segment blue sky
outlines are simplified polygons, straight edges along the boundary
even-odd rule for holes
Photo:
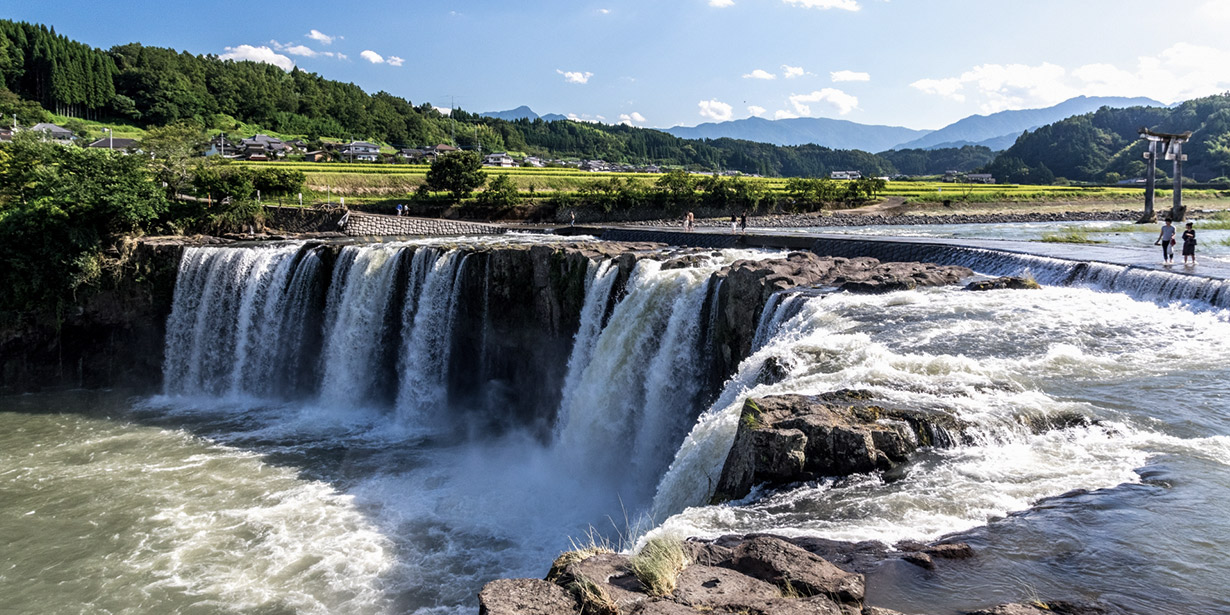
[[[1077,95],[1146,96],[1169,103],[1230,89],[1230,0],[738,0],[352,1],[196,1],[0,0],[0,17],[52,25],[61,34],[100,48],[131,42],[299,67],[323,76],[445,108],[453,104],[471,111],[494,111],[527,105],[539,113],[560,113],[582,119],[660,127],[744,118],[826,117],[923,129],[938,128],[971,114],[1047,106]]]

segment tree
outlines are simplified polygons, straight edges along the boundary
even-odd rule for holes
[[[465,197],[485,183],[485,176],[481,169],[482,160],[478,152],[459,151],[448,153],[438,157],[432,164],[426,175],[426,184],[430,190],[443,191],[449,192],[457,200]]]
[[[477,200],[480,205],[499,208],[504,208],[516,206],[521,203],[521,195],[515,184],[507,174],[499,174],[491,177],[485,190],[477,195]]]
[[[194,161],[203,150],[208,141],[208,136],[201,125],[194,122],[178,122],[162,127],[149,129],[141,141],[141,149],[151,154],[150,167],[156,179],[165,184],[168,197],[174,198],[191,178],[191,170]]]

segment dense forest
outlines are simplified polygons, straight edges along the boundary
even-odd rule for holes
[[[0,20],[0,111],[25,123],[43,121],[46,109],[71,117],[113,120],[151,128],[189,119],[207,128],[226,128],[227,119],[260,126],[264,130],[307,138],[364,139],[403,148],[451,142],[463,147],[481,145],[484,151],[514,151],[547,157],[601,159],[615,163],[654,164],[701,170],[731,170],[768,176],[817,177],[839,170],[859,170],[865,175],[935,175],[949,170],[990,172],[1005,183],[1051,183],[1062,177],[1070,181],[1111,182],[1142,175],[1144,145],[1135,134],[1139,128],[1196,133],[1186,150],[1189,155],[1188,176],[1204,181],[1230,174],[1230,94],[1193,100],[1173,108],[1143,107],[1101,110],[1027,132],[1011,148],[997,157],[985,147],[889,151],[878,154],[810,145],[782,146],[730,139],[685,140],[657,130],[574,121],[506,120],[483,117],[457,109],[446,117],[428,103],[416,104],[383,91],[370,95],[354,84],[335,81],[294,68],[288,72],[269,64],[229,60],[131,43],[103,51],[66,38],[47,26]]]
[[[1025,183],[1051,183],[1062,178],[1073,181],[1111,183],[1144,176],[1146,164],[1143,157],[1148,144],[1139,138],[1138,130],[1144,126],[1158,132],[1177,133],[1192,131],[1193,135],[1182,151],[1189,157],[1184,167],[1184,176],[1193,180],[1225,182],[1230,172],[1230,93],[1187,101],[1174,107],[1137,107],[1122,109],[1103,108],[1093,113],[1072,117],[1024,134],[985,169],[1003,181]],[[1158,178],[1169,177],[1172,167],[1170,161],[1158,160]]]
[[[130,122],[146,128],[192,119],[208,127],[220,127],[227,117],[279,133],[309,138],[362,139],[403,147],[453,142],[462,147],[481,144],[485,151],[519,151],[542,156],[602,159],[611,162],[666,165],[708,170],[732,170],[770,176],[821,176],[835,170],[857,169],[868,175],[888,175],[898,171],[890,160],[866,152],[834,150],[812,145],[786,147],[729,139],[695,141],[681,139],[657,130],[569,121],[506,121],[455,110],[449,118],[427,103],[417,104],[385,92],[369,94],[353,84],[334,81],[295,68],[288,72],[269,64],[224,60],[212,55],[201,56],[132,43],[101,51],[71,40],[44,26],[0,20],[0,85],[12,93],[0,92],[0,112],[17,113],[24,123],[37,119],[37,106],[69,116]],[[942,151],[915,154],[916,158],[962,158]],[[947,164],[921,163],[924,168],[938,168]]]

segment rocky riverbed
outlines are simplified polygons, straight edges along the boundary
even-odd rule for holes
[[[1140,210],[1123,210],[1096,212],[1038,212],[983,214],[954,213],[946,214],[864,214],[824,212],[761,216],[749,216],[748,221],[749,227],[764,228],[835,227],[847,227],[885,225],[995,224],[1010,223],[1116,221],[1136,221],[1140,216]],[[710,218],[697,220],[694,224],[698,227],[729,229],[730,223],[729,218]],[[676,219],[632,222],[625,223],[630,226],[681,226],[681,221]]]

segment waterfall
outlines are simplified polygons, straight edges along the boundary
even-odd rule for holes
[[[1194,308],[1209,307],[1220,309],[1230,308],[1230,280],[1212,279],[1188,273],[1098,262],[1077,262],[1055,258],[977,248],[953,247],[941,247],[923,256],[935,262],[965,266],[987,275],[1019,275],[1026,270],[1042,284],[1060,286],[1081,286],[1112,292],[1120,292],[1137,299],[1164,303],[1179,302],[1192,304]]]
[[[260,249],[187,248],[182,259],[167,330],[164,369],[164,392],[169,395],[266,396],[280,393],[281,374],[297,355],[306,337],[296,325],[307,321],[319,275],[319,257],[311,251],[304,253],[301,244],[284,244]]]
[[[698,341],[706,323],[699,318],[707,293],[710,269],[697,268],[662,271],[658,261],[641,260],[633,270],[624,299],[620,301],[595,342],[591,359],[563,402],[559,418],[557,446],[567,461],[600,473],[626,472],[631,464],[640,476],[655,476],[663,469],[690,423],[696,396],[705,381],[705,357],[698,352]]]
[[[395,279],[399,269],[397,257],[402,248],[394,246],[346,246],[334,274],[327,310],[326,320],[330,325],[326,333],[322,357],[322,376],[320,400],[327,407],[363,405],[380,401],[382,396],[382,374],[387,372],[387,363],[391,360],[388,346],[391,342],[389,319],[394,297]]]
[[[618,268],[610,258],[597,263],[590,261],[587,271],[585,286],[585,297],[581,312],[579,329],[575,336],[568,363],[567,372],[561,396],[561,406],[566,407],[572,403],[573,394],[580,378],[591,359],[595,343],[604,324],[604,320],[610,301],[610,295],[618,273]]]
[[[405,342],[401,349],[398,369],[400,384],[397,402],[398,414],[404,418],[420,415],[426,407],[442,404],[447,401],[448,370],[451,347],[453,318],[457,304],[456,288],[468,255],[463,255],[455,248],[434,259],[424,277],[414,303],[413,314],[403,313],[403,322],[409,324],[408,328],[403,328]],[[426,257],[421,263],[417,258],[414,265],[416,269],[427,268]]]

